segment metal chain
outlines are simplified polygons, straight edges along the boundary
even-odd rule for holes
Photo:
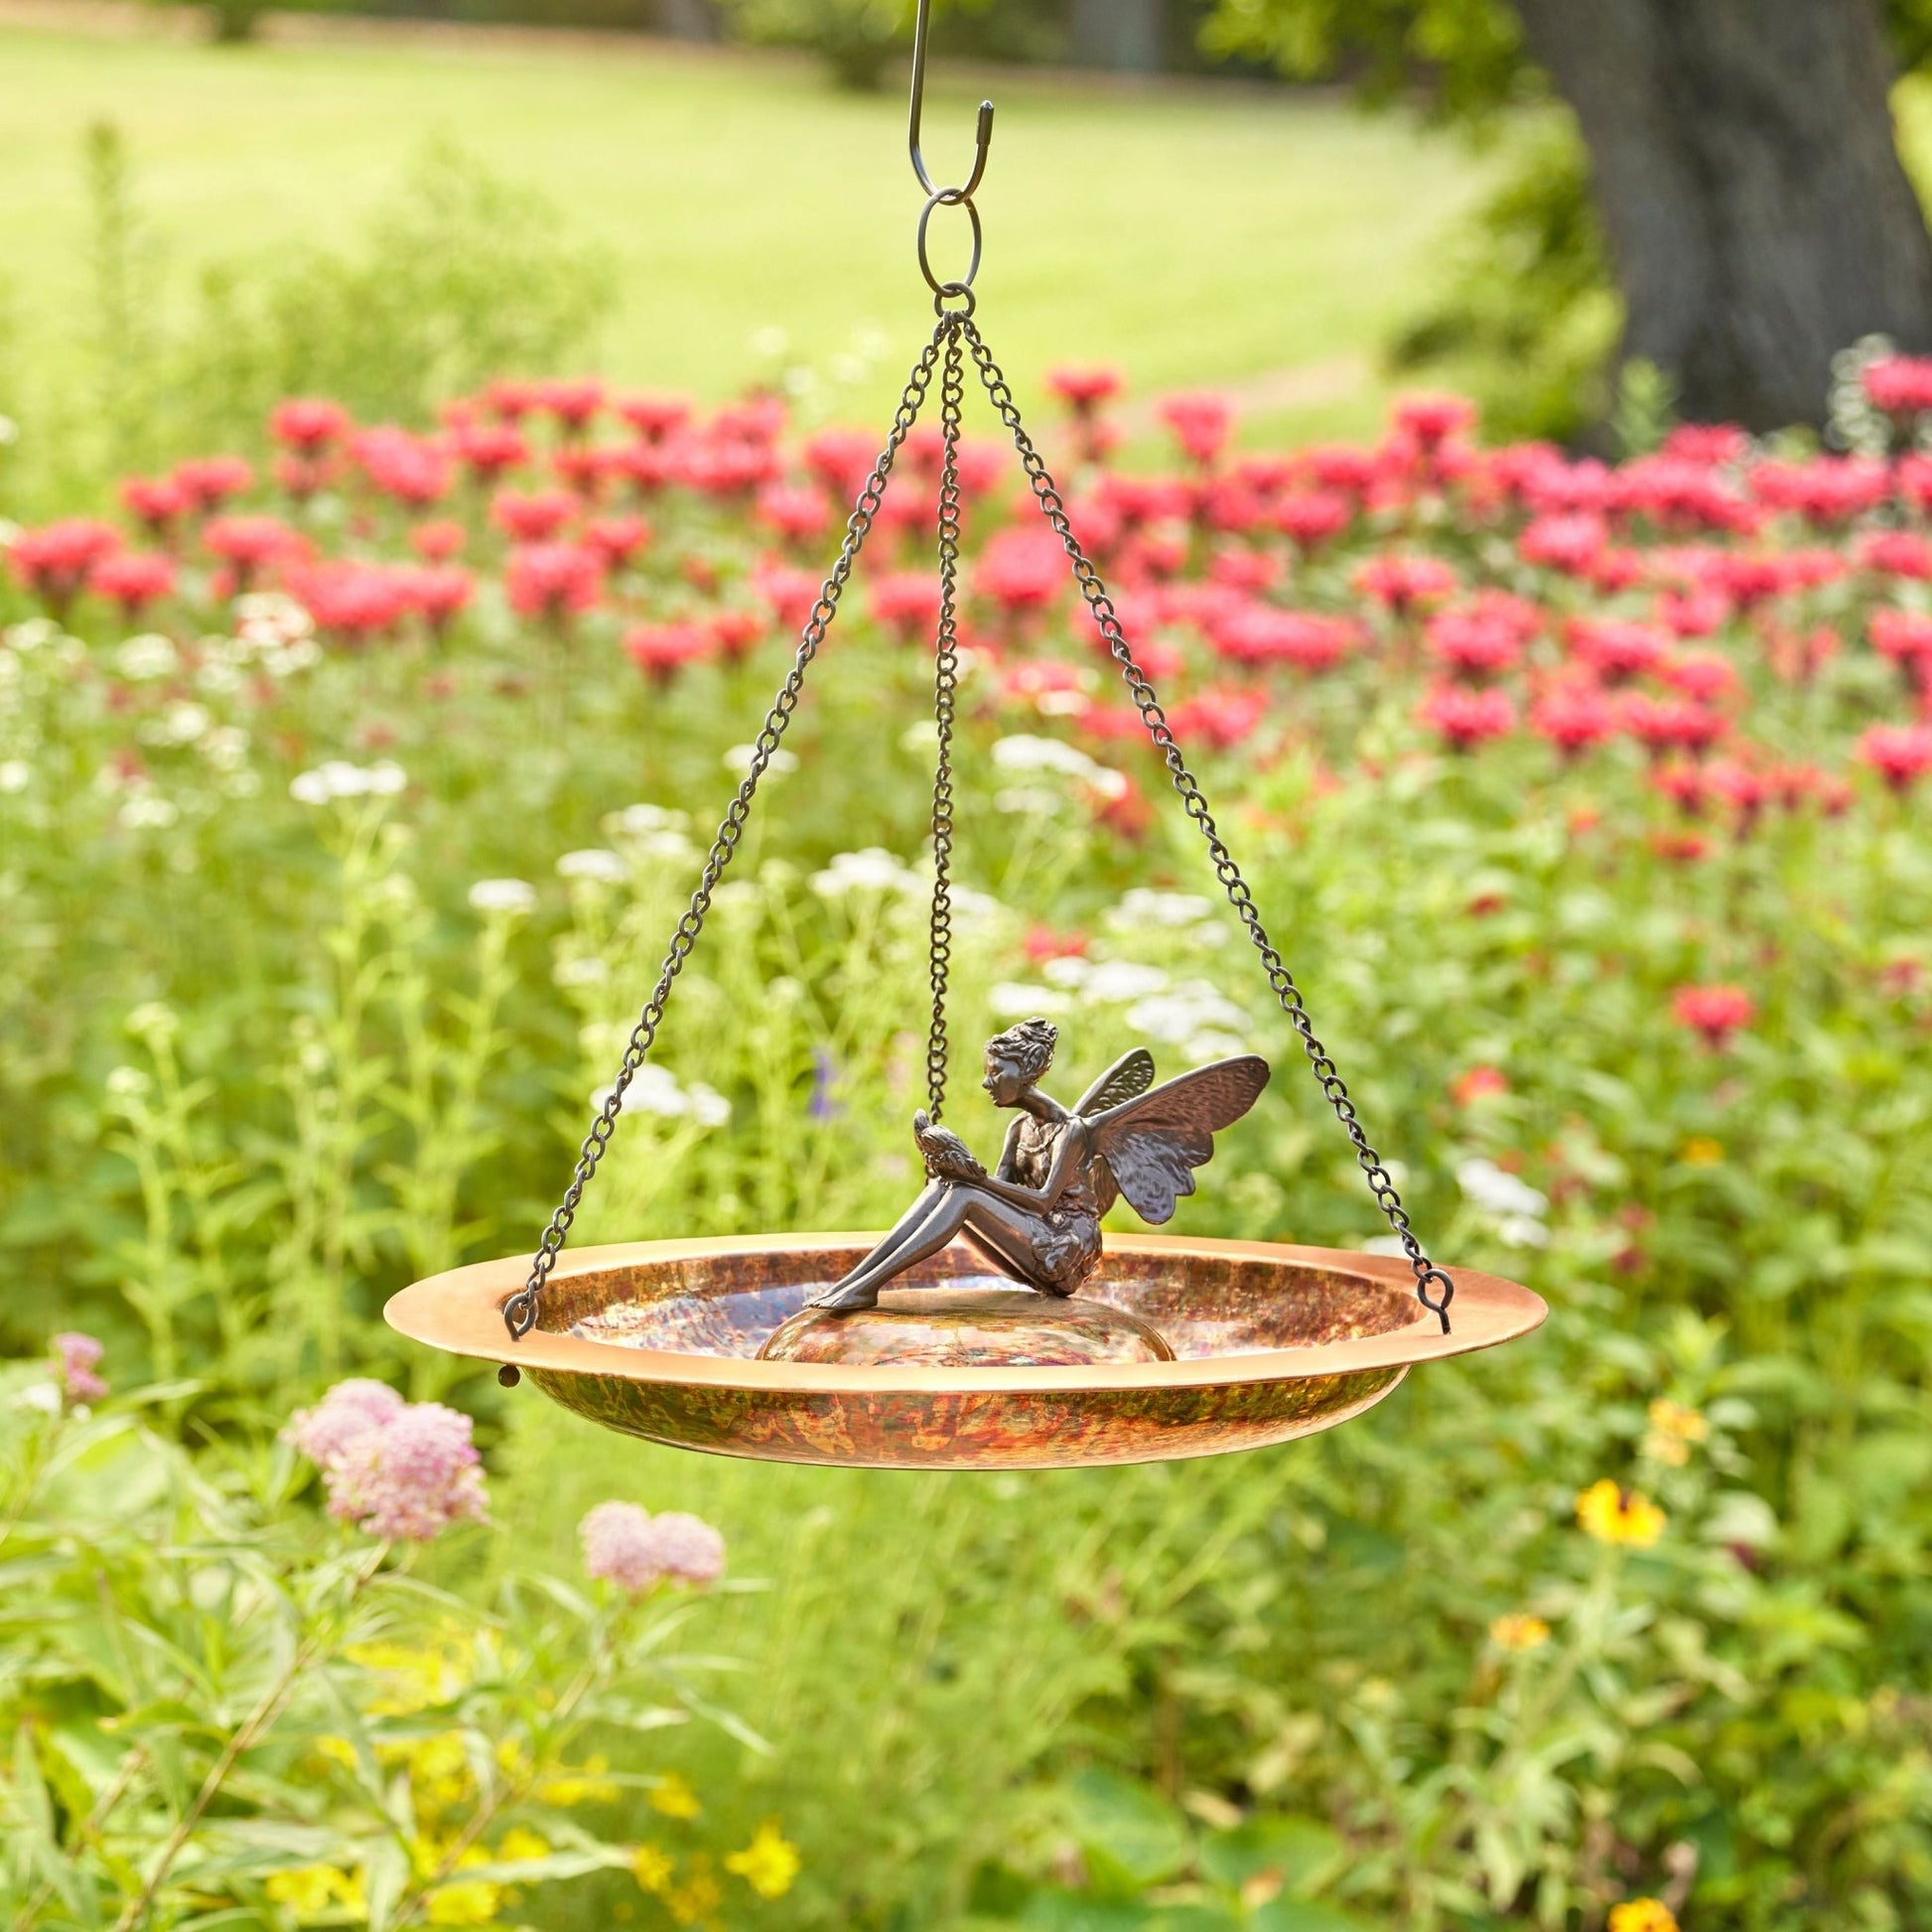
[[[931,820],[934,861],[934,880],[930,914],[928,973],[932,1005],[926,1051],[928,1110],[933,1121],[941,1119],[947,1078],[948,1038],[945,1006],[949,974],[951,930],[950,866],[953,838],[953,798],[951,753],[958,669],[957,587],[961,526],[961,492],[957,458],[964,389],[963,359],[957,327],[949,329],[941,386],[942,467],[938,508],[938,542],[940,597],[935,653],[935,716],[937,743]]]
[[[1061,496],[1023,424],[1010,387],[974,323],[962,318],[960,326],[993,406],[1012,436],[1034,495],[1066,553],[1076,582],[1101,635],[1126,680],[1132,699],[1184,806],[1204,838],[1217,877],[1260,957],[1279,1004],[1299,1035],[1321,1090],[1354,1147],[1357,1161],[1379,1207],[1400,1242],[1415,1275],[1418,1299],[1439,1318],[1444,1333],[1449,1332],[1449,1308],[1455,1292],[1450,1277],[1432,1262],[1415,1236],[1387,1168],[1368,1141],[1334,1063],[1316,1035],[1298,986],[1261,922],[1246,882],[1220,836],[1199,785],[1186,763],[1150,680],[1135,659],[1105,586],[1074,535]]]
[[[809,615],[790,668],[755,743],[749,766],[711,846],[698,885],[672,938],[656,984],[632,1032],[616,1078],[580,1150],[572,1179],[543,1236],[524,1287],[504,1304],[502,1314],[512,1339],[520,1339],[535,1323],[538,1300],[565,1242],[581,1199],[612,1138],[625,1092],[651,1048],[675,983],[701,932],[716,887],[736,852],[758,787],[798,705],[806,673],[827,633],[856,560],[877,515],[893,466],[921,409],[943,343],[952,341],[959,323],[942,319],[907,379],[885,446],[849,518],[841,551]]]

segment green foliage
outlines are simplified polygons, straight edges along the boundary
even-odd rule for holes
[[[724,0],[735,33],[749,42],[807,48],[821,58],[838,84],[866,92],[880,87],[905,34],[910,11],[898,0]]]
[[[142,1926],[350,1924],[373,1929],[489,1922],[528,1891],[615,1869],[667,1903],[700,1878],[711,1895],[715,1856],[687,1823],[699,1808],[682,1783],[645,1769],[653,1739],[706,1707],[703,1668],[678,1654],[687,1607],[588,1590],[550,1576],[507,1577],[491,1599],[453,1591],[389,1550],[328,1527],[301,1498],[306,1476],[288,1449],[228,1448],[190,1457],[167,1423],[194,1387],[157,1385],[90,1415],[65,1407],[49,1368],[10,1364],[0,1378],[0,1724],[11,1752],[0,1782],[0,1907],[14,1924],[61,1932]],[[590,1744],[621,1735],[631,1767],[618,1774]],[[775,1877],[745,1849],[730,1868]],[[457,1580],[464,1566],[453,1554],[432,1567]]]

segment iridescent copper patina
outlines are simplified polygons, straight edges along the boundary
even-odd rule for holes
[[[890,1467],[1030,1468],[1167,1459],[1264,1447],[1346,1421],[1383,1399],[1412,1365],[1491,1346],[1533,1329],[1547,1313],[1541,1298],[1514,1284],[1459,1269],[1453,1333],[1418,1305],[1404,1262],[1345,1251],[1143,1235],[1109,1236],[1104,1263],[1080,1298],[1132,1316],[1166,1336],[1175,1359],[1037,1364],[758,1360],[768,1337],[876,1246],[874,1235],[828,1235],[658,1242],[580,1250],[560,1262],[543,1300],[540,1324],[517,1341],[506,1336],[500,1310],[523,1283],[522,1263],[508,1259],[452,1271],[401,1292],[385,1310],[391,1324],[411,1338],[485,1360],[515,1363],[553,1400],[603,1426],[672,1446],[767,1459]],[[956,1246],[922,1262],[881,1301],[908,1296],[922,1320],[955,1296],[964,1305],[1015,1292]],[[1070,1305],[1055,1302],[1057,1327]]]

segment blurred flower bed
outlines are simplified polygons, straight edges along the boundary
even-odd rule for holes
[[[1932,460],[1914,447],[1932,370],[1888,356],[1854,371],[1839,409],[1865,455],[1825,455],[1693,428],[1620,465],[1481,443],[1457,398],[1412,397],[1375,447],[1246,450],[1216,397],[1163,399],[1176,458],[1159,475],[1117,469],[1118,377],[1063,369],[1049,454],[1134,643],[1432,1250],[1535,1283],[1557,1316],[1519,1355],[1435,1372],[1361,1428],[1276,1457],[1001,1497],[1051,1541],[1055,1494],[1107,1534],[1071,1538],[1047,1615],[1094,1653],[1063,1726],[993,1767],[1000,1801],[867,1865],[863,1829],[892,1799],[801,1793],[790,1923],[1298,1928],[1914,1925],[1932,1900],[1932,1771],[1922,1678],[1932,1214],[1925,1169],[1932,881],[1920,820],[1932,756]],[[126,482],[111,512],[9,532],[0,686],[0,1231],[16,1353],[68,1320],[152,1377],[161,1438],[262,1445],[331,1379],[352,1370],[476,1413],[487,1456],[507,1424],[501,1398],[456,1363],[397,1348],[375,1311],[410,1277],[532,1244],[649,984],[880,438],[791,429],[764,395],[713,413],[581,380],[500,380],[420,434],[301,398],[276,409],[272,467],[217,454]],[[584,1216],[580,1239],[877,1223],[906,1191],[919,1069],[938,437],[909,438],[863,561]],[[1163,1061],[1251,1048],[1291,1075],[1300,1058],[1005,447],[968,439],[955,1037],[1037,1012],[1061,1022],[1070,1085],[1138,1039]],[[1381,1231],[1318,1096],[1285,1076],[1180,1223],[1197,1231],[1363,1245]],[[47,1817],[57,1846],[126,1768],[106,1752]],[[352,1863],[260,1922],[348,1915]],[[635,1873],[624,1908],[699,1924],[718,1910]],[[827,1674],[860,1669],[827,1610]]]

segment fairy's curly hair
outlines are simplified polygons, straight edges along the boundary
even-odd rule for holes
[[[1050,1067],[1057,1040],[1057,1029],[1044,1018],[1027,1019],[987,1041],[986,1051],[1012,1060],[1029,1082],[1036,1082]]]

